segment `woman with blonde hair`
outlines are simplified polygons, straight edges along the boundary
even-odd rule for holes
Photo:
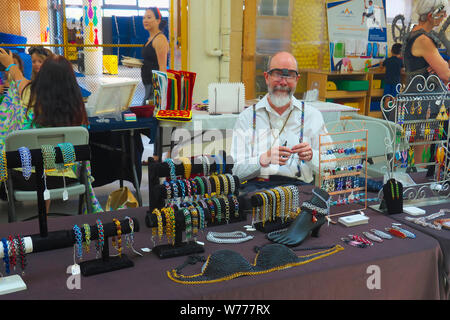
[[[418,17],[418,23],[411,31],[405,43],[404,60],[407,77],[407,84],[415,76],[420,74],[426,78],[431,74],[436,74],[445,84],[449,82],[450,78],[450,69],[447,61],[443,59],[438,50],[439,44],[439,40],[431,31],[442,23],[447,14],[446,9],[449,0],[419,0],[416,4],[415,13]]]

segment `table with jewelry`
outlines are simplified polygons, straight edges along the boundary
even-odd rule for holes
[[[78,263],[95,258],[96,251],[93,239],[88,252],[83,248],[82,261],[73,246],[27,254],[25,273],[21,276],[28,289],[3,295],[2,299],[148,299],[160,300],[224,299],[447,299],[442,277],[443,263],[441,246],[435,238],[421,231],[408,227],[415,237],[402,239],[398,237],[361,248],[352,246],[340,239],[374,229],[383,230],[396,222],[390,217],[369,208],[365,211],[370,223],[347,228],[340,224],[324,224],[318,237],[309,237],[300,245],[287,250],[302,261],[282,267],[270,267],[279,258],[257,259],[263,271],[248,276],[232,277],[215,281],[214,267],[220,269],[220,259],[210,260],[209,269],[203,275],[209,281],[187,284],[175,277],[174,268],[178,275],[197,275],[201,273],[203,262],[194,264],[186,263],[187,256],[161,259],[144,248],[153,248],[152,230],[145,225],[148,207],[142,207],[92,215],[52,218],[48,218],[48,233],[60,230],[73,230],[75,224],[81,227],[85,224],[91,225],[91,235],[97,220],[101,220],[105,226],[117,218],[123,225],[122,254],[127,256],[134,266],[114,271],[76,278],[70,271],[75,259]],[[262,232],[249,230],[243,227],[251,223],[252,215],[247,213],[247,220],[238,222],[208,227],[198,232],[196,241],[204,243],[204,253],[194,255],[203,257],[202,262],[210,255],[218,256],[221,250],[229,250],[252,266],[257,255],[270,243]],[[0,236],[8,239],[8,235],[31,235],[39,232],[37,220],[0,225]],[[127,216],[136,220],[132,242],[127,245],[124,226]],[[303,202],[311,198],[311,187],[303,187],[299,198]],[[227,262],[237,272],[244,272],[243,264],[233,265]],[[21,268],[17,265],[15,270],[11,267],[11,274],[21,274]],[[168,242],[164,235],[161,241],[154,237],[156,244]],[[114,244],[110,248],[110,255],[117,255]],[[1,273],[6,275],[3,267]]]

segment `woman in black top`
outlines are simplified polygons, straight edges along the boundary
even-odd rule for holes
[[[145,90],[145,94],[143,104],[145,105],[147,100],[153,100],[152,75],[152,70],[157,70],[166,72],[167,68],[167,59],[169,47],[168,41],[162,31],[166,25],[166,21],[161,20],[161,14],[158,8],[154,7],[151,7],[147,9],[143,18],[143,26],[149,33],[149,37],[147,42],[142,49],[143,63],[141,70],[141,75]]]
[[[413,28],[406,41],[404,55],[404,60],[407,77],[407,84],[416,75],[420,74],[427,78],[430,73],[435,73],[446,85],[450,78],[450,69],[447,61],[442,58],[438,51],[439,41],[431,32],[435,27],[440,25],[446,16],[446,6],[447,0],[420,0],[417,4],[415,12],[419,17],[419,23]]]

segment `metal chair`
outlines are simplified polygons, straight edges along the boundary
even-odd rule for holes
[[[13,131],[5,138],[5,151],[15,151],[24,146],[31,150],[34,149],[40,149],[41,145],[52,145],[56,146],[59,143],[70,143],[74,145],[87,145],[89,142],[89,134],[86,128],[80,126],[76,127],[58,127]],[[7,182],[8,192],[8,221],[12,222],[16,221],[15,201],[37,201],[37,191],[27,191],[19,190],[14,187],[13,179],[9,178]],[[86,164],[83,160],[81,167],[79,181],[66,187],[69,196],[79,195],[78,215],[82,213],[82,201],[84,200],[90,214],[90,208],[88,204],[88,180],[86,168]],[[54,189],[49,189],[50,195],[50,199],[62,199],[64,188],[58,188]],[[70,215],[68,214],[54,213],[48,215]],[[11,177],[11,173],[13,169],[8,169],[8,176]]]

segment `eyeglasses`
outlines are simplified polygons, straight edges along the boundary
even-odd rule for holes
[[[287,80],[285,81],[292,82],[296,80],[298,76],[298,72],[296,70],[282,69],[275,68],[268,71],[267,72],[272,78],[278,81],[279,81],[283,78]]]
[[[45,48],[41,47],[30,47],[28,51],[29,55],[31,55],[35,53],[40,54],[46,56],[50,55],[49,54],[47,50]]]

